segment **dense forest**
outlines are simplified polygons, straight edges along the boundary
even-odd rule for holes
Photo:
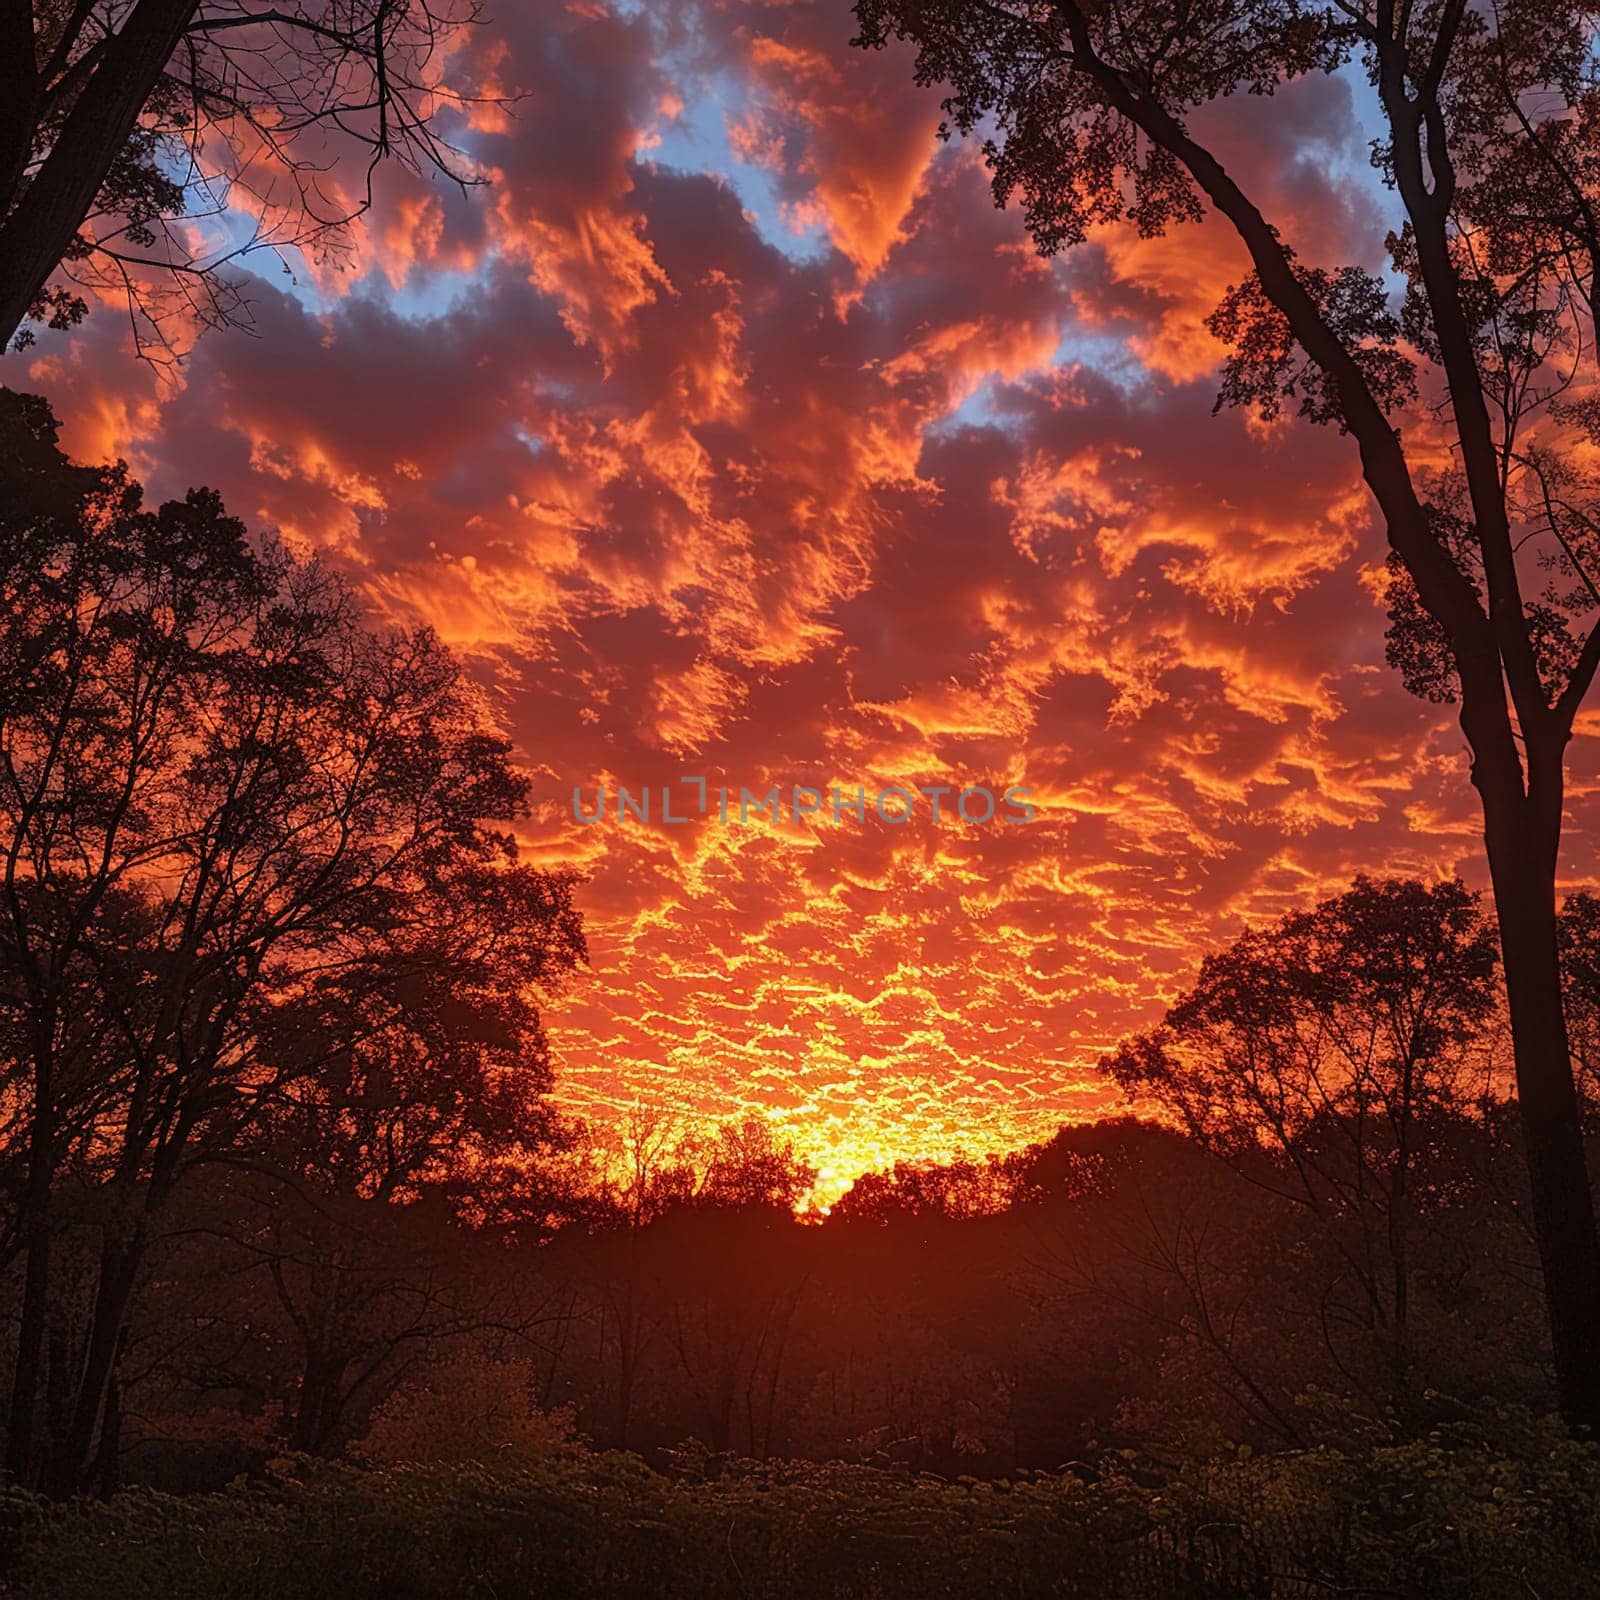
[[[70,464],[43,401],[0,396],[0,466],[16,489],[0,512],[0,812],[5,822],[0,941],[0,1310],[5,1320],[7,1582],[18,1595],[128,1594],[737,1593],[853,1593],[1428,1593],[1535,1594],[1591,1593],[1600,1453],[1546,1421],[1556,1396],[1507,1051],[1495,932],[1477,895],[1458,881],[1368,880],[1209,954],[1161,1024],[1103,1058],[1130,1111],[1015,1151],[867,1174],[827,1210],[809,1203],[816,1174],[757,1116],[694,1127],[640,1105],[606,1138],[557,1112],[540,1009],[585,952],[570,879],[521,864],[514,834],[527,789],[455,660],[430,634],[375,628],[333,573],[245,530],[205,491],[150,509],[127,470]],[[1600,1128],[1600,900],[1577,894],[1561,913],[1566,1001],[1588,1126]]]

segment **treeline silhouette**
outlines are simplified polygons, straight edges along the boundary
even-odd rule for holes
[[[12,1328],[5,1462],[18,1482],[60,1493],[114,1478],[127,1390],[143,1367],[144,1318],[167,1290],[185,1301],[183,1240],[226,1233],[293,1300],[291,1257],[316,1240],[316,1223],[359,1196],[370,1212],[429,1181],[460,1186],[481,1166],[502,1182],[546,1137],[547,1054],[533,997],[583,952],[568,881],[519,864],[508,826],[528,792],[455,661],[426,630],[378,632],[363,625],[351,592],[330,570],[269,540],[252,542],[209,490],[149,510],[125,467],[75,467],[58,451],[54,421],[40,399],[0,394],[0,971],[0,1260]],[[316,1410],[325,1378],[312,1341],[296,1413]],[[209,1185],[216,1210],[194,1210],[192,1193]]]
[[[1162,1022],[1101,1062],[1131,1110],[1024,1148],[865,1175],[825,1213],[809,1205],[815,1172],[758,1117],[701,1129],[640,1106],[614,1130],[586,1129],[555,1113],[539,1005],[584,953],[570,880],[520,863],[511,830],[528,788],[459,666],[428,632],[375,629],[329,569],[245,531],[207,490],[150,510],[127,470],[68,463],[42,401],[0,393],[0,848],[0,1358],[18,1593],[102,1592],[136,1556],[213,1594],[228,1540],[256,1542],[251,1593],[302,1593],[308,1572],[348,1593],[475,1592],[452,1560],[581,1593],[748,1592],[733,1525],[764,1529],[744,1558],[776,1594],[807,1541],[838,1541],[837,1593],[913,1592],[918,1536],[969,1574],[1004,1527],[1019,1593],[1229,1593],[1285,1560],[1323,1585],[1413,1556],[1404,1532],[1362,1523],[1374,1482],[1444,1496],[1412,1520],[1452,1545],[1391,1593],[1490,1593],[1510,1560],[1590,1570],[1595,1451],[1539,1421],[1557,1401],[1519,1124],[1509,1093],[1496,933],[1462,883],[1368,879],[1211,954]],[[1600,899],[1574,895],[1562,914],[1568,1019],[1591,1132],[1600,1066]],[[449,1536],[401,1583],[376,1533],[421,1507]],[[1506,1496],[1517,1506],[1485,1554],[1448,1531]],[[1120,1539],[1105,1589],[1064,1587],[1065,1550],[1085,1573]],[[478,1528],[488,1503],[517,1505],[511,1546]],[[317,1535],[271,1585],[285,1522]],[[1319,1472],[1345,1486],[1284,1534]],[[150,1501],[137,1491],[215,1491],[240,1478],[230,1500]],[[134,1486],[103,1514],[67,1497]],[[974,1484],[951,1501],[924,1473]],[[368,1530],[346,1546],[330,1530],[351,1517]],[[848,1507],[883,1502],[875,1532]]]

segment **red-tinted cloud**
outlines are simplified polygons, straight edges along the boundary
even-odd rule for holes
[[[1036,258],[1014,212],[996,212],[973,150],[936,144],[937,97],[911,89],[903,57],[850,53],[843,7],[745,4],[612,12],[591,4],[507,11],[473,48],[500,82],[525,94],[512,115],[483,115],[468,144],[494,185],[470,200],[394,179],[365,227],[361,271],[299,291],[272,275],[250,284],[256,335],[208,335],[174,380],[133,363],[114,317],[43,344],[24,374],[57,403],[80,454],[125,453],[161,492],[209,481],[251,522],[334,554],[386,618],[428,620],[470,659],[538,778],[530,851],[583,867],[594,967],[551,1017],[565,1096],[598,1117],[641,1097],[715,1116],[754,1106],[783,1123],[839,1183],[862,1167],[904,1156],[1008,1145],[1109,1101],[1092,1063],[1122,1032],[1151,1020],[1204,954],[1242,926],[1335,889],[1357,871],[1476,872],[1475,822],[1450,714],[1410,701],[1382,663],[1381,552],[1348,440],[1211,413],[1217,353],[1199,320],[1241,267],[1228,236],[1209,224],[1149,243],[1110,231],[1057,263]],[[840,821],[580,827],[570,815],[573,786],[661,790],[688,774],[731,786],[1027,785],[1040,812],[1029,826]],[[1215,130],[1230,159],[1315,260],[1374,230],[1351,107],[1337,84],[1280,97],[1270,140],[1229,121]],[[1582,861],[1595,778],[1590,726],[1578,750],[1570,860]],[[728,170],[696,170],[689,128],[727,130]],[[774,186],[776,217],[747,185],[751,167]],[[796,247],[788,223],[815,225],[816,246]]]

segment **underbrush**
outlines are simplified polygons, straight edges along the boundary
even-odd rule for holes
[[[0,1490],[0,1548],[10,1549],[0,1592],[14,1600],[433,1600],[441,1598],[648,1600],[652,1597],[896,1597],[1061,1596],[1098,1600],[1345,1595],[1550,1600],[1600,1595],[1600,1448],[1569,1442],[1552,1426],[1532,1430],[1510,1453],[1461,1428],[1400,1446],[1316,1450],[1255,1458],[1234,1454],[1166,1470],[1118,1454],[1093,1477],[1024,1474],[1005,1482],[949,1481],[857,1465],[723,1463],[661,1474],[627,1454],[579,1454],[373,1471],[291,1459],[261,1482],[239,1481],[223,1492],[181,1498],[143,1489],[54,1507],[15,1490]]]

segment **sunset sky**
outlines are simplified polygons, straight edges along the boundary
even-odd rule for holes
[[[467,194],[389,169],[345,259],[250,258],[253,330],[206,333],[178,369],[137,362],[116,307],[12,360],[5,381],[49,396],[78,457],[125,456],[157,496],[211,483],[252,526],[331,553],[387,619],[428,621],[468,659],[537,780],[529,852],[581,870],[592,966],[549,1013],[563,1099],[600,1122],[637,1100],[713,1118],[753,1109],[773,1118],[823,1170],[823,1193],[893,1159],[1009,1147],[1114,1103],[1093,1063],[1123,1032],[1153,1022],[1202,957],[1244,927],[1344,885],[1358,870],[1479,876],[1477,815],[1453,711],[1412,701],[1383,663],[1382,547],[1349,443],[1332,431],[1211,414],[1219,353],[1200,321],[1242,271],[1232,236],[1208,224],[1150,243],[1116,231],[1049,263],[1034,254],[1016,210],[996,211],[976,147],[938,142],[938,93],[914,88],[908,54],[855,52],[845,3],[489,4],[498,14],[460,47],[459,70],[519,96],[510,112],[483,106],[458,138],[490,185]],[[1352,85],[1323,79],[1267,101],[1231,101],[1215,142],[1308,261],[1380,267],[1385,220]],[[1025,826],[840,821],[574,825],[572,789],[662,787],[688,774],[731,786],[1027,785],[1040,816]],[[1593,857],[1594,712],[1574,751],[1567,879]]]

